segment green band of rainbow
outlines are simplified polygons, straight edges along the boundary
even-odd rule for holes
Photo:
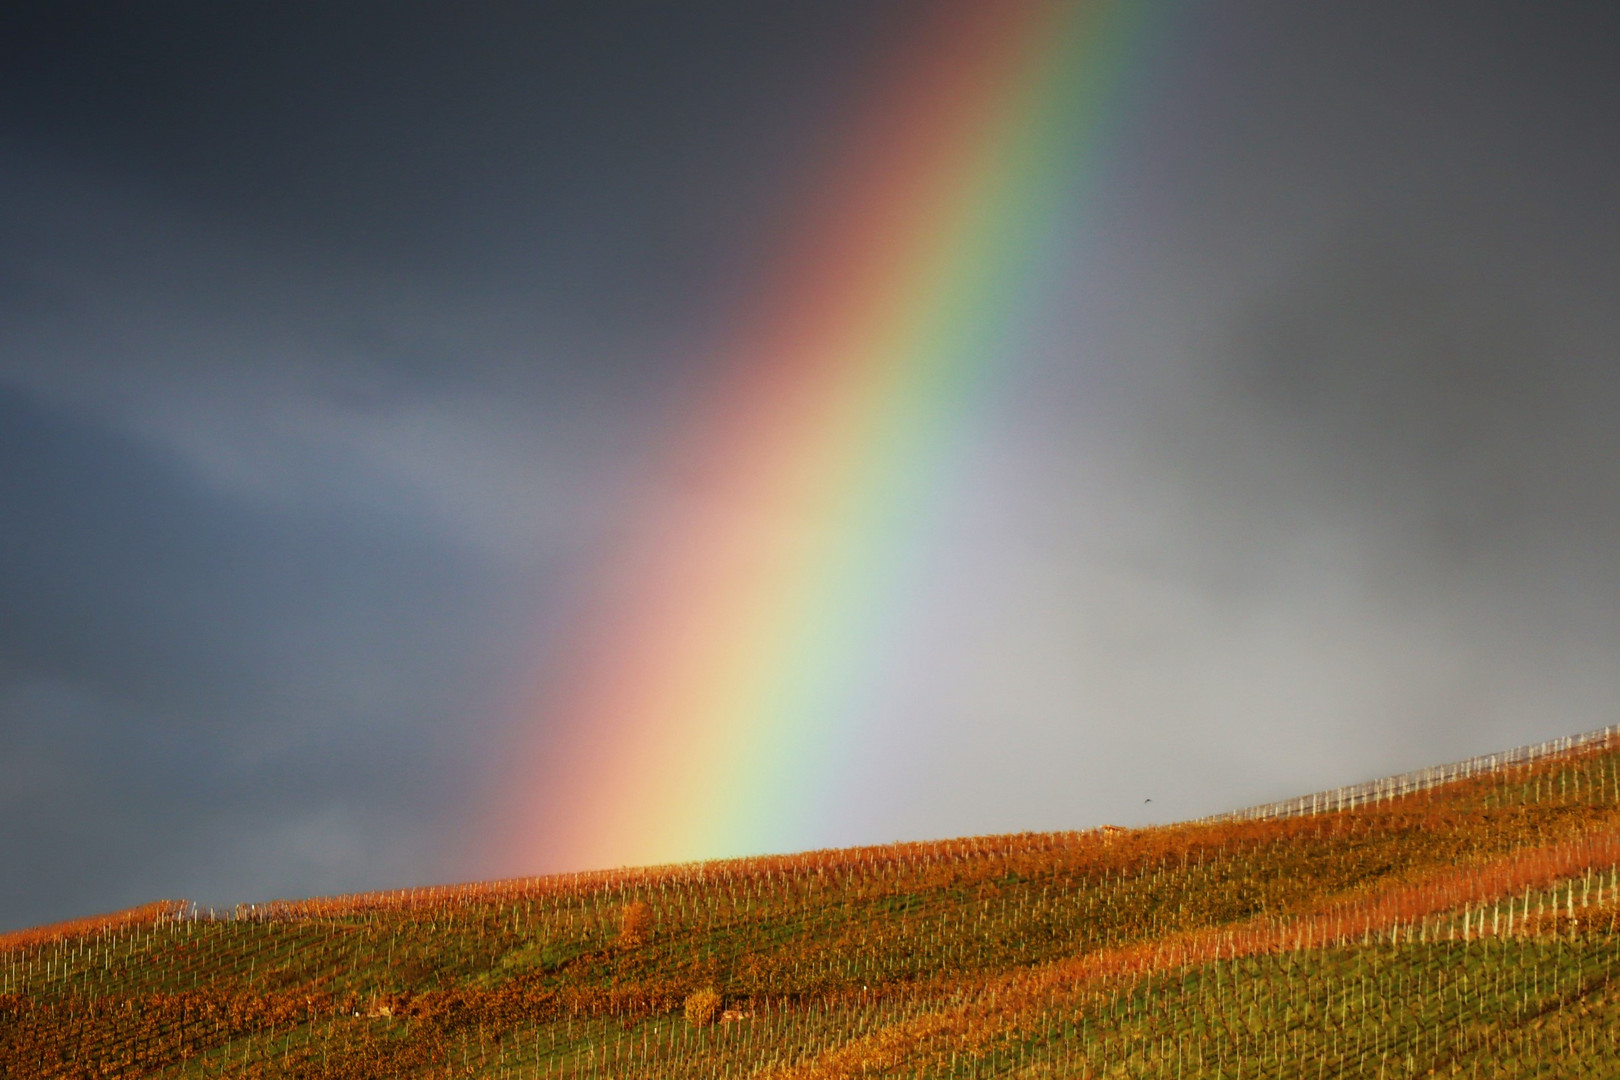
[[[721,367],[726,376],[670,446],[668,490],[639,511],[643,541],[611,566],[582,623],[578,646],[535,707],[549,738],[528,781],[511,846],[525,864],[550,869],[670,862],[778,849],[806,837],[839,756],[856,736],[851,718],[886,621],[903,598],[908,553],[927,526],[966,420],[1006,365],[1054,250],[1052,235],[1074,211],[1126,60],[1149,12],[1142,4],[972,1],[931,7],[931,25],[898,63],[805,217],[807,226]]]

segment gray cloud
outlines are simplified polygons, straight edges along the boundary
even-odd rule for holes
[[[519,711],[514,702],[567,622],[579,583],[625,535],[640,485],[656,483],[659,441],[712,376],[709,359],[751,301],[814,172],[860,107],[860,75],[937,4],[492,5],[477,19],[430,4],[97,7],[26,6],[0,55],[0,813],[0,928],[178,894],[224,903],[529,869],[474,865],[464,852]],[[1188,5],[1140,53],[1038,324],[960,436],[928,535],[919,538],[878,685],[863,699],[840,791],[806,844],[1125,822],[1200,813],[1611,722],[1620,570],[1620,342],[1614,13],[1606,6],[1352,3]]]
[[[490,751],[478,732],[454,721],[485,708],[483,681],[498,677],[489,568],[405,519],[369,508],[268,512],[195,486],[183,464],[95,421],[6,390],[0,394],[0,453],[7,465],[0,483],[0,563],[0,735],[5,747],[3,857],[30,873],[9,876],[3,917],[13,924],[95,904],[137,903],[144,894],[187,892],[211,903],[249,898],[253,887],[388,880],[445,869],[441,847],[423,840],[463,819],[470,774]],[[347,820],[363,852],[276,851],[275,835],[308,817]]]
[[[819,147],[795,128],[839,105],[850,75],[898,19],[851,3],[792,12],[729,3],[704,10],[633,4],[564,11],[492,4],[474,17],[427,3],[303,11],[248,3],[231,12],[185,3],[132,10],[24,4],[0,50],[0,760],[0,858],[9,868],[0,897],[0,927],[181,894],[214,904],[492,873],[468,859],[487,785],[530,668],[593,553],[612,544],[629,486],[668,421],[668,397],[692,380],[770,219],[789,204],[782,185]]]
[[[874,720],[874,750],[848,793],[850,838],[1175,819],[1615,722],[1620,500],[1620,368],[1617,364],[1620,214],[1608,192],[1616,148],[1607,133],[1620,90],[1607,9],[1354,5],[1201,5],[1174,26],[1174,45],[1151,61],[1130,124],[1122,128],[1072,258],[1072,278],[971,454],[930,569],[923,627],[900,653],[888,717],[929,717],[926,741],[904,720]]]

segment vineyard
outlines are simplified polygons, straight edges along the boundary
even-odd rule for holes
[[[1612,731],[1180,826],[977,838],[285,902],[212,913],[178,901],[0,936],[0,1078],[540,1078],[1121,1077],[1620,1077],[1620,818],[1620,732]]]

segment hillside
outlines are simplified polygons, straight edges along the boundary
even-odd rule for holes
[[[219,916],[175,903],[0,937],[0,1077],[641,1077],[1044,1076],[1201,1077],[1620,1076],[1620,742],[1620,730],[1592,735],[1200,822],[1158,828],[990,837],[268,904]]]

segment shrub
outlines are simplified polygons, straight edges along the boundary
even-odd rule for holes
[[[635,901],[626,905],[622,910],[619,932],[619,945],[626,947],[634,947],[643,944],[650,934],[652,925],[652,910],[645,901]]]
[[[712,1025],[719,1020],[722,1010],[722,998],[713,988],[702,988],[691,993],[685,1000],[684,1011],[686,1020],[691,1024],[698,1027]]]

